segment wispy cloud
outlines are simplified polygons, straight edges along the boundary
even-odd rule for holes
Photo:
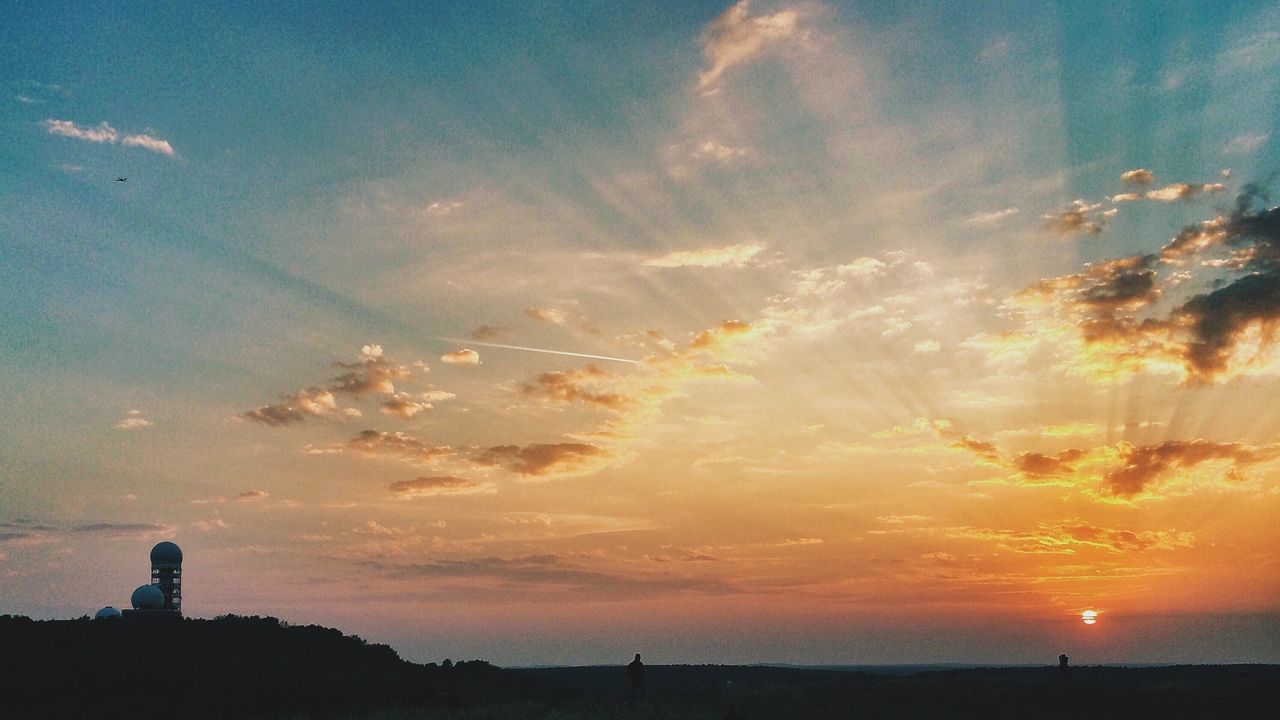
[[[698,250],[678,251],[644,261],[643,266],[666,268],[691,267],[711,268],[720,267],[745,267],[764,249],[763,245],[756,243],[744,243]]]
[[[984,212],[978,212],[971,215],[964,219],[961,224],[971,226],[992,226],[997,225],[1013,217],[1019,213],[1019,209],[1015,207],[1009,207],[999,210]]]
[[[97,126],[80,126],[69,120],[46,119],[45,126],[49,134],[78,139],[98,143],[114,143],[118,141],[120,136],[117,130],[104,121]]]
[[[705,94],[713,93],[722,76],[733,68],[761,56],[780,42],[798,36],[799,13],[794,10],[784,10],[771,15],[750,16],[750,0],[740,0],[712,22],[702,36],[703,53],[708,65],[698,76],[698,90]]]
[[[148,134],[134,134],[122,136],[119,131],[104,121],[95,126],[81,126],[69,120],[50,119],[43,121],[48,134],[72,138],[97,143],[121,144],[126,147],[136,147],[168,156],[174,156],[175,152],[171,144],[167,141]]]
[[[1266,144],[1270,137],[1270,133],[1257,133],[1253,134],[1242,134],[1231,139],[1223,148],[1223,154],[1241,155],[1253,153]]]
[[[174,155],[175,151],[169,142],[146,134],[126,135],[121,141],[122,145],[128,147],[139,147],[157,153],[170,156]]]

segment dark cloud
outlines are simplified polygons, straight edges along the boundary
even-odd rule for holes
[[[1042,484],[1048,481],[1099,482],[1105,494],[1126,499],[1151,493],[1155,487],[1179,471],[1188,470],[1208,461],[1227,461],[1230,466],[1225,476],[1228,481],[1240,480],[1244,468],[1280,457],[1280,443],[1258,447],[1235,443],[1224,443],[1201,439],[1186,441],[1168,441],[1153,445],[1135,446],[1125,442],[1085,449],[1071,449],[1052,455],[1032,452],[1022,453],[1007,459],[1001,456],[993,444],[966,436],[952,445],[971,452],[986,461],[1013,470],[1028,484]],[[1080,467],[1087,464],[1093,469],[1086,471]]]
[[[250,420],[273,426],[283,426],[291,423],[304,421],[305,415],[296,408],[288,405],[265,405],[253,410],[242,413],[241,417]]]
[[[1103,210],[1100,203],[1088,203],[1082,200],[1076,200],[1059,212],[1043,216],[1045,229],[1062,235],[1081,234],[1097,235],[1105,229],[1107,222],[1115,213],[1115,209]]]
[[[1212,380],[1228,371],[1228,362],[1246,331],[1257,326],[1265,348],[1273,344],[1277,322],[1280,318],[1280,207],[1253,210],[1254,203],[1267,197],[1257,186],[1249,186],[1237,200],[1237,209],[1221,227],[1222,243],[1242,252],[1242,269],[1249,274],[1211,292],[1194,296],[1172,313],[1173,322],[1190,328],[1190,338],[1183,349],[1183,359],[1193,380]]]
[[[1275,456],[1275,449],[1269,448],[1260,450],[1235,443],[1219,443],[1206,440],[1169,441],[1156,445],[1135,447],[1121,444],[1123,466],[1107,472],[1103,479],[1110,493],[1122,497],[1132,497],[1143,492],[1178,469],[1188,469],[1207,461],[1218,460],[1230,461],[1231,467],[1228,477],[1235,478],[1243,467]]]
[[[486,448],[473,458],[473,462],[482,465],[504,465],[513,472],[529,476],[542,476],[569,473],[590,467],[592,459],[600,459],[608,455],[602,447],[586,443],[555,443],[551,444],[534,444],[525,446],[509,445]]]
[[[389,489],[394,493],[403,497],[412,497],[493,492],[492,484],[477,483],[457,476],[435,476],[427,477],[423,476],[408,480],[397,481],[390,484]]]
[[[1074,471],[1073,463],[1087,456],[1086,451],[1071,449],[1053,456],[1034,452],[1024,453],[1017,456],[1011,461],[1014,468],[1025,475],[1035,477],[1043,477],[1069,475]]]
[[[1088,265],[1079,273],[1042,280],[1014,295],[1019,304],[1032,310],[1045,309],[1049,314],[1038,319],[1075,324],[1087,346],[1077,360],[1090,376],[1110,377],[1154,363],[1165,366],[1181,364],[1188,384],[1228,379],[1246,371],[1273,349],[1280,316],[1280,208],[1258,208],[1267,195],[1252,184],[1238,197],[1233,213],[1184,228],[1157,253],[1134,255]],[[1160,300],[1193,276],[1184,270],[1161,277],[1161,268],[1189,268],[1218,273],[1210,290],[1185,298],[1162,316],[1150,314]]]
[[[364,430],[346,442],[327,445],[309,445],[304,450],[310,454],[335,454],[351,452],[369,456],[403,460],[407,462],[419,464],[432,464],[452,454],[454,450],[447,446],[436,446],[401,432],[390,432],[371,430]]]
[[[683,592],[713,593],[717,594],[731,592],[733,588],[720,579],[678,575],[671,573],[651,573],[628,575],[592,569],[559,555],[543,554],[511,558],[490,557],[462,560],[439,560],[408,565],[382,566],[383,570],[400,577],[425,577],[441,579],[474,579],[496,582],[509,589],[559,593],[580,597],[614,597],[623,598]]]
[[[127,537],[142,538],[172,536],[176,529],[167,525],[152,524],[95,523],[72,527],[69,532],[84,534],[89,534],[113,537]]]
[[[502,338],[506,335],[507,329],[503,327],[486,325],[483,325],[470,332],[470,338],[477,341],[488,341]]]

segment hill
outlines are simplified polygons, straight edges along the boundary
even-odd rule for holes
[[[330,628],[291,625],[271,617],[226,616],[211,620],[181,619],[174,622],[149,622],[124,619],[39,621],[0,615],[0,680],[6,717],[137,717],[264,718],[296,715],[337,716],[379,708],[428,708],[481,698],[491,702],[539,699],[539,682],[518,672],[501,669],[482,661],[419,665],[402,660],[393,649]]]

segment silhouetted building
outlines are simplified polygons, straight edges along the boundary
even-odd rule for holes
[[[181,618],[181,599],[182,551],[175,543],[164,541],[155,545],[150,552],[151,570],[151,582],[135,589],[131,596],[131,609],[121,612],[110,607],[101,609],[95,617],[102,618],[121,615],[132,620],[145,618],[159,620],[177,620]]]
[[[1068,663],[1070,658],[1065,654],[1059,654],[1059,666],[1060,674],[1064,677],[1068,675],[1069,671]]]
[[[150,553],[151,567],[151,584],[158,587],[164,597],[163,609],[181,612],[181,588],[183,555],[181,549],[174,542],[164,541],[155,545]]]

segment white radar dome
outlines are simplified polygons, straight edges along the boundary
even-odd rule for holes
[[[122,615],[121,611],[112,606],[108,606],[99,610],[95,615],[95,619],[109,619],[120,618]]]
[[[157,586],[151,585],[141,585],[132,594],[131,599],[131,603],[134,609],[141,610],[156,610],[163,609],[165,600],[163,592]]]

